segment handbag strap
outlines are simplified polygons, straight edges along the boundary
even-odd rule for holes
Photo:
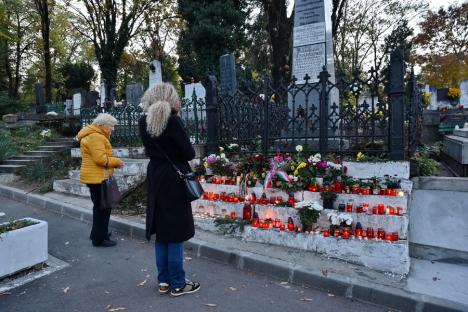
[[[154,142],[157,148],[165,157],[170,163],[171,165],[177,173],[181,179],[184,179],[185,177],[185,173],[184,175],[181,171],[175,164],[162,149],[157,142]]]

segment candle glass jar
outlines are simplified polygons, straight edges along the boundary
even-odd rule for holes
[[[346,204],[342,203],[341,202],[338,206],[338,210],[344,212],[346,209]]]
[[[366,237],[370,239],[373,239],[374,237],[374,232],[373,228],[369,228],[369,226],[366,231]]]
[[[378,204],[377,208],[378,210],[378,214],[380,215],[384,215],[385,213],[385,205],[383,204]]]
[[[249,205],[245,205],[243,208],[243,220],[251,220],[252,216],[252,207]]]
[[[330,234],[329,230],[323,230],[322,234],[323,232],[323,237],[329,237],[330,235]]]
[[[273,228],[279,228],[281,224],[281,223],[280,219],[275,219],[273,226]]]
[[[345,239],[349,239],[350,237],[350,229],[348,228],[347,228],[343,229],[343,231],[342,238]]]
[[[385,239],[385,230],[384,232],[383,228],[379,228],[377,234],[377,238],[383,240]]]
[[[393,232],[392,235],[392,241],[398,241],[399,239],[399,237],[398,232]]]
[[[353,209],[354,201],[355,200],[352,199],[348,200],[348,201],[346,205],[346,212],[353,212]]]
[[[340,230],[339,229],[335,229],[334,232],[334,236],[336,237],[340,237]]]
[[[284,231],[286,227],[285,224],[280,224],[280,228],[279,226],[280,230],[280,231]]]
[[[237,219],[237,213],[235,212],[231,212],[231,213],[230,215],[231,219],[235,220],[233,219]]]

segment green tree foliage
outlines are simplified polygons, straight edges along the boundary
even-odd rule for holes
[[[85,62],[80,62],[78,63],[67,63],[61,67],[61,72],[64,78],[64,85],[66,90],[81,89],[89,90],[91,83],[95,76],[94,68],[89,64]]]
[[[184,81],[189,81],[192,77],[196,80],[202,80],[207,71],[215,73],[219,73],[219,57],[224,54],[229,53],[234,53],[237,59],[247,42],[246,38],[247,18],[249,15],[249,9],[246,0],[178,0],[178,6],[179,13],[185,22],[185,26],[182,30],[177,45],[177,50],[179,57],[179,73]]]
[[[432,11],[428,11],[420,25],[421,31],[414,39],[414,44],[423,51],[417,57],[417,62],[422,66],[421,77],[425,83],[439,87],[451,86],[457,84],[463,79],[468,79],[468,3],[464,3],[450,6],[447,9],[441,8],[436,12]]]

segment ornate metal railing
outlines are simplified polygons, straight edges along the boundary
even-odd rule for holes
[[[198,99],[194,89],[191,99],[182,99],[182,106],[180,114],[187,131],[193,144],[198,144],[206,142],[207,133],[206,114],[206,107],[204,98],[199,98]]]
[[[410,116],[415,119],[420,112],[416,108],[422,99],[414,92],[420,92],[414,88],[410,101],[411,112],[405,116],[405,65],[402,50],[392,52],[388,76],[380,77],[373,68],[367,73],[355,72],[351,79],[343,79],[333,82],[325,67],[318,77],[318,81],[314,82],[306,75],[304,84],[298,85],[294,79],[290,85],[281,84],[275,88],[269,79],[265,79],[260,90],[237,91],[233,95],[220,97],[217,92],[216,79],[211,76],[205,82],[207,93],[206,111],[209,152],[216,152],[218,144],[238,143],[246,152],[261,152],[270,154],[279,151],[293,151],[297,145],[302,145],[304,149],[310,152],[353,154],[360,152],[382,157],[389,157],[393,159],[403,159],[405,149],[409,150],[405,144],[415,146],[416,141],[407,139],[405,129],[413,130],[414,121],[409,122]]]

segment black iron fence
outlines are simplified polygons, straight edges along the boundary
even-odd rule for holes
[[[291,83],[274,86],[268,78],[264,79],[259,87],[236,92],[230,95],[219,95],[216,77],[208,76],[204,83],[206,94],[205,100],[196,97],[195,90],[191,98],[182,100],[181,117],[194,144],[207,144],[209,153],[217,153],[220,145],[238,144],[244,152],[272,154],[278,151],[292,151],[300,144],[305,152],[319,152],[323,155],[332,152],[343,154],[354,154],[361,152],[366,154],[398,160],[414,153],[419,142],[422,117],[422,98],[413,73],[407,87],[405,83],[406,69],[402,50],[398,49],[392,52],[387,75],[380,77],[378,72],[372,70],[367,73],[355,72],[351,79],[340,79],[334,82],[325,68],[315,80],[306,75],[304,84],[297,84],[295,78]],[[122,144],[134,144],[138,141],[138,120],[142,113],[140,107],[124,106],[107,110],[119,120],[112,141]],[[90,123],[101,110],[99,107],[80,111],[82,124]]]

